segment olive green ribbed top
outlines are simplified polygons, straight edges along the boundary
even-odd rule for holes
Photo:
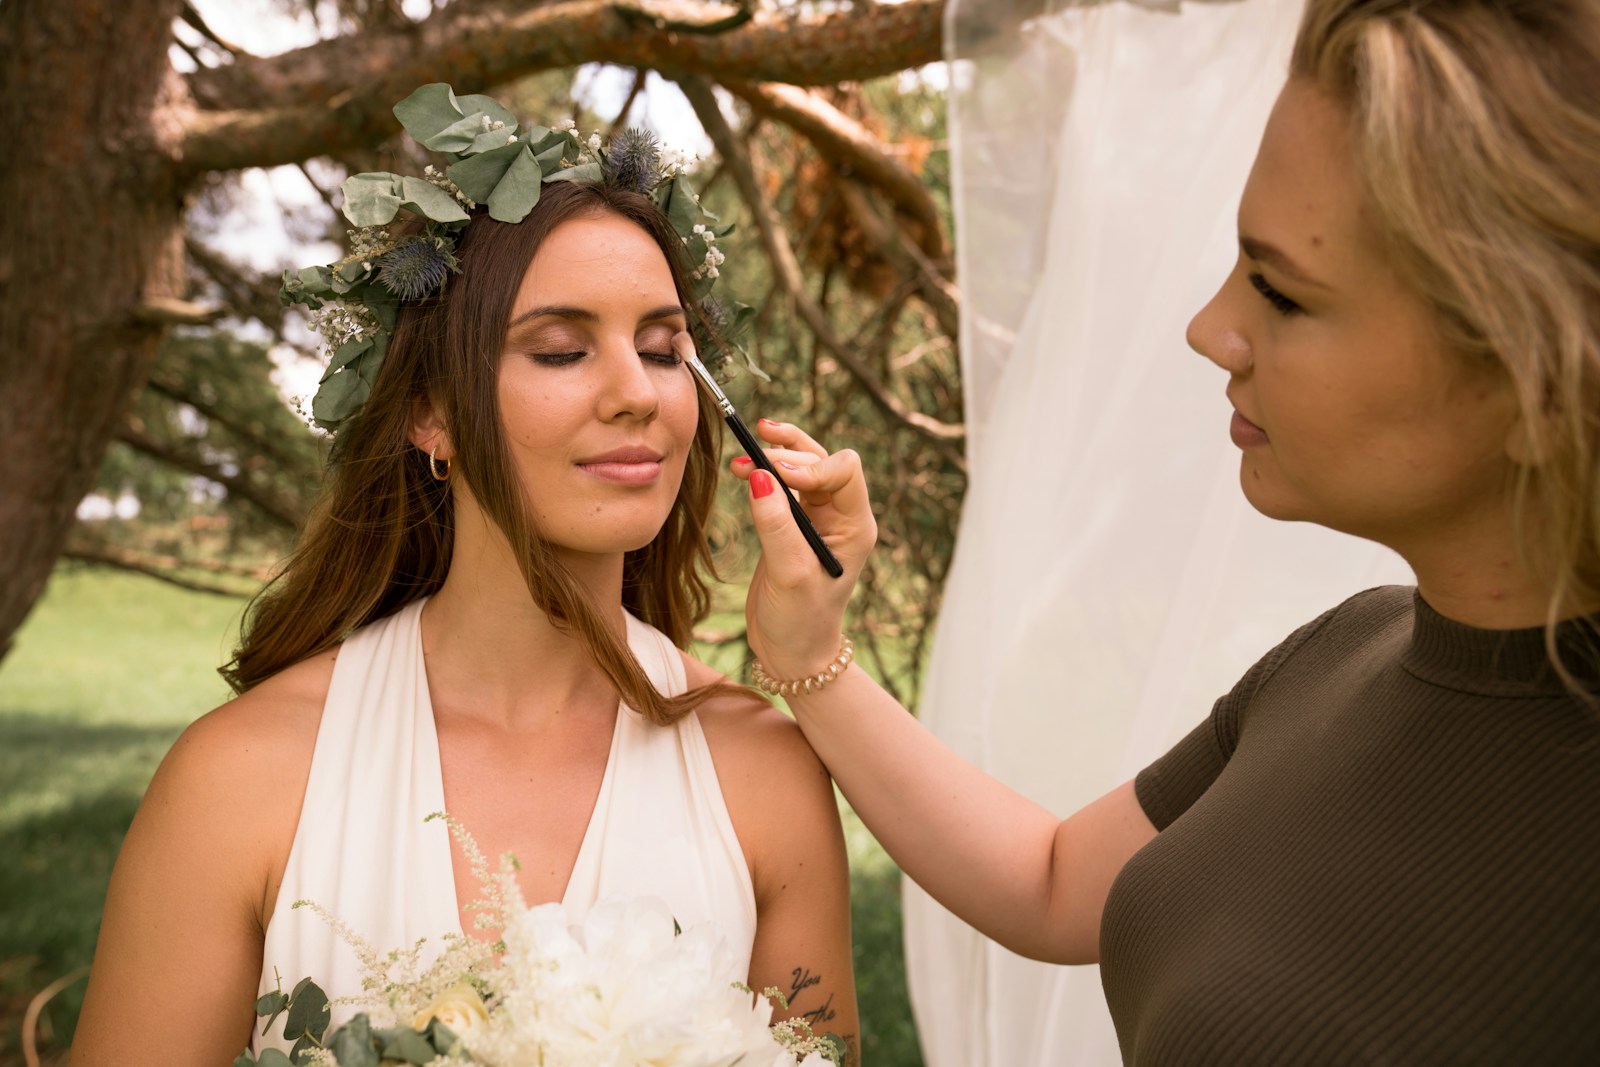
[[[1600,1064],[1600,715],[1568,693],[1548,663],[1541,630],[1481,631],[1438,616],[1411,588],[1387,587],[1362,593],[1304,627],[1252,668],[1197,729],[1136,778],[1138,800],[1161,834],[1129,861],[1110,891],[1101,932],[1102,978],[1126,1063],[1170,1067],[1207,1064]],[[1563,625],[1560,639],[1584,679],[1597,680],[1593,619]]]

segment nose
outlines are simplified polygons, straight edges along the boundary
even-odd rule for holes
[[[657,385],[631,340],[610,346],[603,360],[604,370],[599,397],[599,411],[601,418],[607,421],[630,418],[647,421],[654,418],[660,407],[660,396]]]
[[[1228,294],[1234,279],[1230,278],[1203,308],[1190,321],[1186,334],[1186,341],[1193,350],[1233,376],[1246,376],[1253,367],[1253,356],[1249,342],[1233,323],[1228,311]]]

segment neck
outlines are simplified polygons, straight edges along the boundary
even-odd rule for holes
[[[1436,533],[1409,543],[1391,543],[1416,574],[1418,591],[1433,610],[1450,620],[1481,629],[1504,630],[1543,626],[1547,621],[1554,590],[1550,582],[1539,577],[1519,552],[1509,509],[1476,523],[1464,524],[1442,536]]]
[[[506,538],[477,507],[463,502],[458,492],[453,554],[446,580],[424,609],[422,623],[426,664],[437,707],[451,707],[508,725],[534,726],[565,710],[609,712],[615,708],[617,692],[592,660],[580,636],[558,629],[532,598]],[[566,555],[562,560],[610,625],[622,632],[625,624],[621,605],[622,555]]]

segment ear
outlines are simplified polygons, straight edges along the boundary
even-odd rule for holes
[[[454,455],[454,447],[442,418],[429,398],[422,396],[413,401],[409,437],[415,446],[425,453],[431,453],[441,460],[451,459]]]

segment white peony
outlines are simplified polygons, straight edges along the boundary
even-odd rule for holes
[[[736,968],[722,939],[709,924],[677,932],[669,908],[656,897],[599,901],[580,925],[569,926],[560,904],[543,905],[510,916],[504,934],[506,949],[497,972],[486,975],[490,987],[503,992],[490,1008],[488,1022],[461,1035],[474,1060],[496,1067],[517,1067],[537,1063],[550,1067],[791,1067],[796,1061],[770,1035],[771,1003],[735,987]],[[821,1055],[810,1055],[801,1067],[827,1067]]]

